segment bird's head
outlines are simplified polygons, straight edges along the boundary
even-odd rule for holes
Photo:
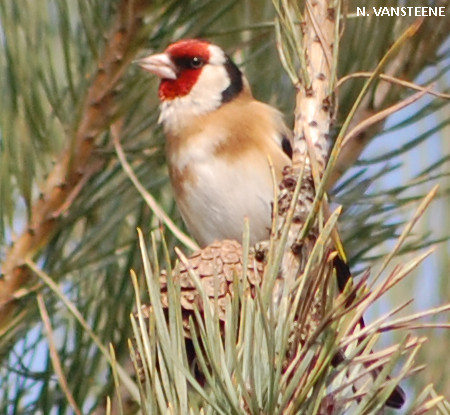
[[[168,46],[163,53],[148,56],[137,62],[144,69],[158,76],[161,80],[159,91],[159,97],[164,107],[170,107],[178,112],[190,111],[197,115],[201,115],[214,110],[238,96],[244,89],[248,89],[244,76],[239,69],[220,47],[203,40],[189,39],[178,41]]]

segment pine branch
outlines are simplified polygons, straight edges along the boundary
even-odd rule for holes
[[[426,66],[435,61],[439,49],[447,38],[445,29],[446,23],[445,19],[435,16],[420,20],[420,27],[414,37],[404,44],[397,55],[388,63],[384,76],[413,81]],[[366,96],[353,116],[351,128],[362,123],[367,119],[374,116],[381,111],[398,102],[401,98],[405,91],[402,87],[394,88],[390,82],[379,82],[376,87],[374,93]],[[383,129],[384,119],[370,126],[344,143],[329,182],[330,186],[336,182],[356,161],[368,144]],[[449,4],[447,0],[440,0],[434,5],[448,8]],[[367,45],[367,50],[375,49]],[[376,22],[381,24],[381,18]],[[372,38],[369,42],[376,42]],[[447,99],[449,97],[441,97]]]
[[[291,171],[285,170],[278,203],[279,223],[283,225],[287,233],[285,242],[281,236],[284,253],[282,263],[283,276],[290,286],[303,271],[317,237],[318,224],[311,225],[318,212],[322,195],[315,195],[326,164],[330,146],[330,129],[334,114],[334,107],[332,94],[336,68],[333,58],[335,54],[334,49],[338,47],[337,37],[339,22],[335,17],[339,13],[334,3],[323,1],[312,2],[308,0],[305,4],[304,12],[301,14],[294,3],[283,3],[282,14],[288,22],[300,21],[301,33],[295,32],[295,24],[285,25],[285,37],[290,38],[302,39],[301,48],[292,52],[299,56],[301,66],[297,88],[297,98],[295,114],[293,167]],[[292,223],[286,223],[286,215],[293,216]],[[296,200],[295,193],[301,194]],[[292,39],[290,44],[297,44]],[[282,54],[287,55],[289,50]]]
[[[151,412],[199,412],[209,407],[220,413],[260,413],[263,405],[266,413],[297,413],[308,408],[304,413],[341,413],[351,401],[358,401],[358,413],[377,413],[401,379],[414,373],[413,360],[424,339],[409,336],[396,348],[390,348],[376,354],[370,352],[380,332],[393,327],[386,322],[390,314],[357,333],[355,329],[363,313],[379,297],[406,275],[406,270],[399,276],[392,272],[370,295],[364,282],[348,290],[332,305],[334,294],[329,283],[333,279],[331,250],[336,241],[330,239],[334,232],[339,210],[330,215],[322,212],[324,185],[320,180],[326,165],[329,146],[329,133],[334,114],[331,96],[335,77],[335,55],[338,42],[339,25],[335,22],[333,10],[323,2],[307,2],[303,14],[289,1],[274,2],[278,15],[278,33],[282,60],[297,88],[294,170],[285,170],[279,199],[274,208],[277,223],[267,250],[263,244],[246,256],[247,249],[237,245],[231,257],[225,241],[208,247],[187,258],[179,252],[182,266],[173,273],[155,273],[147,277],[151,306],[140,307],[137,316],[141,328],[135,328],[137,345],[135,351],[140,358],[141,388]],[[323,399],[324,391],[329,389],[330,381],[319,382],[327,377],[332,357],[336,355],[338,344],[353,347],[343,364],[337,366],[338,376],[350,376]],[[193,342],[198,365],[208,388],[204,388],[188,369],[190,361],[180,348],[180,336]],[[338,396],[375,371],[379,374],[373,387],[350,397],[347,402]],[[408,356],[400,374],[391,380],[387,375],[401,355]],[[196,411],[191,406],[188,384],[202,397]],[[252,274],[261,267],[254,261],[261,256],[267,261],[262,280]],[[271,369],[244,354],[250,344],[255,355],[264,354],[262,359]],[[236,267],[234,277],[224,271],[226,255]],[[257,398],[269,390],[272,403],[260,402]],[[351,366],[364,364],[362,374],[352,373]],[[359,102],[373,81],[374,76],[360,94]],[[349,126],[348,122],[339,139],[342,144]],[[297,59],[302,66],[298,74],[293,71]],[[375,117],[367,121],[366,125],[380,120]],[[256,376],[252,371],[253,367],[261,369]],[[427,400],[431,408],[438,402]],[[238,344],[247,333],[246,343]],[[389,109],[377,116],[388,116]],[[300,20],[301,33],[296,31]],[[385,61],[376,68],[378,73]],[[338,150],[333,154],[335,163]],[[407,105],[408,99],[399,105]]]
[[[54,279],[61,275],[68,278],[63,287],[69,286],[71,298],[99,336],[101,341],[114,340],[117,354],[123,356],[123,340],[127,335],[125,317],[128,309],[129,267],[140,267],[134,263],[137,256],[131,240],[135,227],[146,223],[158,227],[157,218],[147,216],[146,208],[136,209],[137,204],[144,205],[134,197],[135,190],[124,175],[120,173],[120,166],[113,158],[106,167],[102,158],[115,157],[111,143],[107,142],[110,125],[115,122],[122,123],[119,113],[126,114],[123,132],[124,149],[136,175],[162,206],[167,202],[160,160],[157,153],[159,148],[157,128],[149,129],[149,125],[155,126],[156,120],[152,98],[147,100],[152,109],[150,113],[147,105],[143,105],[143,99],[154,86],[150,83],[145,83],[136,75],[126,79],[127,88],[122,90],[119,98],[108,92],[120,90],[122,75],[122,63],[113,64],[114,57],[110,56],[109,64],[110,73],[105,72],[100,80],[101,71],[94,76],[91,70],[92,54],[103,67],[106,60],[105,53],[97,53],[105,42],[112,52],[113,40],[128,42],[130,49],[122,48],[130,55],[143,44],[139,30],[135,31],[136,39],[128,39],[127,33],[119,29],[123,17],[130,11],[128,23],[123,23],[124,27],[132,26],[131,18],[136,2],[120,0],[110,3],[63,0],[58,2],[48,1],[48,7],[58,7],[57,15],[47,20],[31,20],[30,26],[23,18],[17,32],[4,32],[6,43],[13,44],[20,53],[12,56],[0,57],[0,66],[6,69],[4,79],[10,80],[11,87],[8,91],[12,110],[3,112],[1,129],[0,194],[0,213],[8,212],[2,220],[0,227],[7,237],[12,233],[21,217],[19,209],[23,198],[30,216],[29,226],[50,217],[57,217],[46,229],[39,230],[38,237],[27,236],[26,230],[16,238],[22,248],[0,248],[2,257],[6,253],[8,262],[13,265],[11,269],[14,281],[9,287],[15,285],[14,275],[24,275],[23,280],[33,282],[10,292],[3,298],[4,286],[0,280],[0,313],[4,317],[0,324],[2,337],[2,353],[6,354],[15,346],[3,368],[0,394],[1,408],[14,408],[31,412],[39,410],[45,414],[50,408],[62,411],[70,406],[61,397],[63,392],[69,400],[63,383],[54,387],[56,376],[48,376],[49,365],[43,372],[37,371],[43,356],[33,352],[47,346],[42,327],[34,325],[36,319],[24,319],[23,315],[38,315],[34,301],[21,302],[21,313],[17,312],[17,300],[34,297],[34,292],[42,288],[42,281],[36,282],[26,269],[15,268],[22,263],[20,256],[25,253],[27,261],[31,255],[39,266],[34,276],[43,266]],[[180,370],[179,362],[163,360],[167,358],[179,358],[185,327],[190,328],[189,319],[183,320],[184,326],[177,326],[178,334],[171,329],[169,338],[164,337],[157,330],[150,333],[150,346],[154,348],[148,363],[155,381],[151,387],[144,386],[142,400],[150,402],[154,397],[165,413],[169,410],[176,414],[171,398],[180,392],[180,407],[184,408],[186,393],[193,406],[190,413],[197,413],[196,408],[202,406],[217,412],[228,413],[227,398],[223,397],[223,390],[230,396],[234,393],[244,398],[243,412],[261,413],[259,405],[267,395],[272,401],[265,408],[265,413],[273,413],[282,390],[285,404],[293,410],[285,391],[295,394],[296,399],[303,399],[306,389],[299,391],[288,375],[282,377],[282,368],[271,364],[276,361],[274,351],[285,351],[282,329],[284,322],[292,323],[292,318],[278,321],[278,332],[270,332],[271,314],[262,306],[264,293],[271,298],[270,283],[260,292],[256,283],[255,297],[249,302],[239,293],[239,302],[245,300],[239,334],[237,348],[229,347],[234,343],[235,329],[225,326],[224,353],[216,361],[220,364],[226,361],[227,382],[223,382],[217,369],[211,377],[211,383],[224,388],[216,400],[214,394],[219,388],[211,390],[196,389],[188,366],[185,373]],[[261,5],[259,0],[239,2],[239,8],[232,9],[235,1],[225,2],[220,9],[210,0],[192,7],[178,2],[165,3],[153,9],[151,15],[152,35],[148,46],[158,48],[179,37],[212,37],[211,33],[229,33],[227,37],[222,36],[216,40],[228,51],[236,51],[237,62],[245,63],[245,71],[254,84],[256,96],[287,110],[293,95],[290,84],[280,76],[280,66],[272,50],[272,39],[273,17],[269,1],[263,13],[253,13]],[[88,406],[97,408],[101,413],[105,394],[110,393],[111,380],[105,379],[105,360],[94,345],[86,340],[89,331],[85,327],[75,330],[76,323],[60,307],[59,297],[52,294],[45,297],[54,331],[64,339],[62,345],[57,342],[62,367],[77,405],[84,409]],[[407,192],[407,183],[383,196],[381,192],[362,199],[358,190],[384,178],[383,174],[396,168],[399,164],[373,175],[359,184],[358,177],[349,180],[350,185],[355,184],[354,193],[349,202],[352,239],[346,246],[360,251],[368,248],[366,244],[377,244],[395,237],[396,230],[403,219],[387,222],[401,208],[409,206],[421,197],[406,195],[399,196],[399,192]],[[295,287],[298,293],[327,288],[326,273],[331,258],[324,255],[335,242],[319,240],[317,246],[313,243],[317,234],[316,224],[324,220],[318,215],[324,202],[320,197],[314,202],[317,181],[312,180],[312,171],[306,162],[304,169],[286,176],[286,184],[292,187],[289,192],[306,195],[303,200],[305,209],[300,216],[291,206],[291,200],[280,199],[278,210],[285,210],[280,221],[290,223],[300,218],[314,237],[310,241],[303,239],[309,244],[310,260],[301,262],[298,268],[306,269],[313,278],[308,286]],[[356,23],[365,28],[360,31],[346,30],[343,36],[344,41],[350,38],[340,50],[338,42],[342,35],[340,25],[334,24],[333,48],[324,53],[327,61],[331,59],[332,67],[336,66],[338,51],[340,65],[353,68],[341,72],[345,74],[364,70],[368,77],[388,45],[396,38],[397,34],[391,27],[383,27],[380,37],[377,24],[390,26],[392,19],[371,21],[372,27],[364,27],[368,22],[361,19]],[[281,47],[284,51],[285,65],[292,69],[291,78],[299,91],[314,82],[306,70],[308,57],[303,50],[306,34],[303,30],[304,23],[308,17],[306,11],[299,11],[293,1],[279,0],[277,28]],[[392,74],[398,78],[411,79],[425,67],[428,62],[432,62],[446,32],[446,19],[426,18],[418,35],[405,44],[397,57],[380,78],[392,79]],[[339,168],[344,152],[351,150],[354,158],[373,136],[374,132],[381,131],[382,122],[371,124],[386,108],[397,103],[406,89],[412,87],[403,81],[389,88],[383,86],[380,81],[364,99],[348,131],[357,126],[371,125],[355,138],[345,143],[337,164]],[[300,384],[310,387],[312,382],[304,372],[293,372],[301,364],[303,369],[310,364],[323,382],[312,390],[306,412],[324,414],[340,410],[337,405],[346,404],[333,399],[333,393],[339,394],[342,383],[337,388],[329,387],[329,378],[338,377],[345,371],[338,368],[330,369],[331,377],[321,378],[326,361],[315,343],[302,349],[290,367]],[[48,153],[53,157],[60,152],[48,147],[56,144],[58,149],[65,136],[70,143],[57,161],[55,168],[60,168],[60,175],[51,173],[44,188],[48,203],[53,200],[55,206],[36,201],[30,196],[35,189],[41,173],[38,167],[48,165]],[[345,116],[347,107],[355,101],[349,96],[358,92],[360,80],[346,81],[339,89],[339,113]],[[272,275],[276,288],[280,287],[278,271],[288,233],[282,233],[278,249],[269,250],[268,266],[274,271]],[[50,35],[45,47],[48,65],[39,66],[43,54],[30,52],[26,47],[35,33]],[[441,374],[442,364],[438,356],[446,354],[445,342],[438,340],[432,348],[433,356],[426,357],[429,374],[434,360],[436,368],[435,379]],[[398,330],[415,328],[415,322],[404,321],[400,319],[393,321],[377,322],[378,333],[392,328]],[[91,110],[85,89],[90,85],[92,91],[94,83],[98,85],[97,94],[90,92],[92,100],[99,99],[102,104],[100,119],[87,118],[87,113],[94,113],[95,105]],[[436,397],[436,402],[431,402],[428,397],[433,393],[431,385],[411,404],[411,408],[420,401],[424,412],[431,409],[441,397]],[[321,342],[325,339],[330,340],[336,328],[325,321],[313,337]],[[424,166],[420,177],[415,180],[420,183],[432,180],[431,176],[438,174],[439,162],[434,166]],[[93,146],[83,144],[80,120],[85,120],[84,131],[98,133],[93,139]],[[437,109],[443,98],[405,121],[410,123]],[[201,346],[201,334],[212,336],[217,318],[211,314],[204,331],[197,336]],[[321,25],[310,21],[311,33],[318,32],[316,43],[325,44]],[[18,338],[17,332],[26,325],[36,328],[20,342],[7,341]],[[161,364],[174,366],[162,374],[155,373],[155,355],[161,359]],[[446,125],[445,120],[417,138],[417,142],[425,140],[428,134],[443,130]],[[224,325],[237,321],[225,306],[220,315]],[[128,11],[120,10],[115,29],[110,31],[111,23],[114,19],[116,4],[127,5]],[[42,71],[24,71],[24,62],[30,63],[29,67],[43,67],[44,80],[43,84],[29,83],[41,79]],[[307,315],[307,306],[317,305],[312,297],[301,297],[305,305],[298,313],[303,316]],[[161,261],[161,256],[169,256],[169,252],[159,245],[154,248],[154,261]],[[390,152],[385,156],[385,160],[410,149],[416,140],[412,140],[396,152]],[[313,399],[324,391],[333,392],[322,400],[319,412],[314,405]],[[17,12],[19,4],[3,2],[0,10],[8,9],[5,20],[10,10]],[[175,290],[170,284],[172,274],[169,269],[165,275],[168,297]],[[88,4],[84,11],[67,18],[63,14],[70,11],[67,7],[82,8]],[[60,193],[51,199],[54,192],[52,186],[67,181],[69,187],[59,189]],[[65,45],[54,54],[47,50],[55,41]],[[332,68],[328,84],[333,92],[337,72]],[[301,146],[307,156],[316,154],[307,146],[306,135]],[[85,165],[82,176],[76,177],[77,166],[70,161]],[[172,322],[178,321],[169,298],[169,314]],[[336,345],[335,341],[325,342],[328,354],[332,353]],[[156,405],[143,408],[143,413],[157,413]],[[295,32],[294,39],[287,40],[286,27]],[[423,377],[414,379],[413,387],[419,390]],[[16,101],[27,103],[23,107],[19,105],[19,114],[15,119]],[[425,242],[413,244],[409,249],[416,249],[428,243],[428,238]],[[11,330],[7,331],[8,319],[5,313],[8,309],[11,315],[10,325]],[[362,277],[352,292],[363,289]],[[48,32],[36,26],[43,23],[51,27]],[[351,385],[355,379],[344,377],[344,385]],[[34,163],[26,164],[33,152],[39,152],[35,159],[31,158]],[[212,345],[213,352],[220,349],[217,338]],[[248,259],[244,248],[242,268],[246,269],[245,263]],[[358,19],[344,21],[348,29]],[[350,400],[354,398],[349,387],[345,396]],[[352,38],[359,48],[356,52],[351,48]],[[365,204],[369,206],[363,214],[357,213]],[[13,219],[9,211],[15,208],[18,214]],[[135,395],[126,389],[125,400]],[[106,15],[107,19],[98,19],[99,10]],[[355,159],[349,158],[343,169],[353,163]],[[228,390],[231,381],[236,388],[236,392]],[[443,297],[446,288],[444,280],[440,293]],[[254,308],[262,308],[253,320]],[[320,177],[320,167],[316,166],[315,177]],[[233,282],[227,281],[230,285],[228,290],[233,295]],[[39,393],[29,392],[30,383]],[[47,96],[39,100],[41,88]],[[212,302],[216,300],[223,299],[213,293]],[[111,33],[104,40],[101,36],[103,32]],[[17,83],[23,81],[24,87],[17,89]],[[336,16],[340,15],[338,2],[335,11]],[[97,152],[98,145],[103,137],[102,148]],[[40,203],[40,216],[34,212]],[[327,136],[316,135],[318,142]],[[114,282],[114,289],[109,285],[110,277]],[[244,280],[242,288],[248,288],[248,282]],[[121,297],[121,305],[117,307],[117,297]],[[371,234],[361,244],[363,235]],[[159,275],[157,264],[154,270],[155,276]],[[429,337],[430,342],[436,337],[433,332]],[[47,153],[41,155],[40,148],[45,148]],[[152,153],[150,164],[145,157]],[[152,148],[147,147],[150,134]],[[82,56],[81,60],[74,61],[74,56]],[[56,39],[51,38],[57,26]],[[327,114],[321,120],[327,125]],[[87,377],[92,379],[91,383],[83,382]],[[407,241],[402,250],[412,245]],[[328,143],[324,141],[322,150],[328,147]],[[345,317],[346,309],[337,317]],[[324,366],[315,369],[314,365],[319,363]],[[308,217],[308,208],[315,207]],[[9,221],[10,229],[2,228]],[[392,356],[392,349],[383,356]],[[73,28],[73,38],[67,35]],[[264,390],[265,383],[267,379],[269,387]],[[301,62],[300,83],[298,71]],[[117,226],[126,217],[122,227]],[[215,19],[221,20],[219,25],[215,24]],[[39,339],[33,338],[37,330]],[[285,13],[287,5],[291,14]],[[89,52],[84,54],[84,48],[89,48]],[[191,319],[192,324],[196,319],[195,314]],[[348,335],[349,340],[358,336]],[[443,5],[449,2],[437,0]],[[438,56],[438,64],[444,58]],[[82,37],[76,36],[81,29]],[[43,16],[48,11],[43,7]],[[419,322],[416,327],[425,327]],[[34,355],[33,359],[28,358],[30,353]],[[9,400],[14,395],[15,403]],[[2,22],[3,30],[8,26]],[[440,390],[449,389],[441,385]],[[74,152],[71,157],[69,146]],[[303,187],[294,187],[298,179],[298,185]],[[127,63],[132,57],[126,56]],[[144,1],[136,1],[144,6]],[[358,148],[360,138],[362,147]],[[159,174],[153,175],[157,168]],[[203,363],[208,366],[207,358]],[[35,109],[31,115],[27,112]],[[346,338],[340,338],[341,344]],[[314,166],[314,159],[309,163]],[[444,146],[441,151],[446,154]],[[390,200],[386,205],[386,197]],[[421,0],[424,6],[426,0]],[[401,62],[396,66],[394,62]],[[314,130],[313,125],[308,128]]]
[[[149,2],[145,0],[122,0],[118,6],[116,22],[106,39],[104,50],[99,59],[96,74],[93,78],[81,109],[81,114],[76,131],[67,139],[69,143],[48,177],[39,197],[34,203],[26,228],[17,238],[7,252],[2,267],[2,278],[0,282],[0,332],[4,332],[8,322],[13,316],[16,310],[15,293],[31,281],[32,273],[24,264],[24,259],[34,256],[46,244],[59,228],[60,218],[68,213],[74,201],[89,178],[103,166],[103,162],[94,153],[97,140],[107,129],[116,116],[117,104],[115,97],[125,70],[133,58],[135,53],[143,44],[145,39],[142,35],[143,19]]]
[[[137,312],[132,320],[135,337],[132,352],[141,391],[140,403],[143,413],[199,413],[212,409],[218,413],[255,414],[266,413],[283,414],[316,413],[311,409],[320,407],[319,413],[328,414],[355,413],[377,413],[397,383],[421,369],[414,366],[415,355],[426,339],[412,335],[411,330],[426,327],[417,320],[447,312],[449,304],[392,321],[392,316],[398,313],[403,306],[387,313],[361,330],[354,330],[360,318],[376,300],[409,274],[425,256],[417,259],[378,280],[371,293],[364,282],[338,296],[324,316],[316,288],[327,280],[328,257],[317,257],[335,224],[336,216],[320,234],[311,254],[312,261],[306,267],[294,299],[290,292],[282,292],[278,310],[264,303],[264,291],[274,277],[277,283],[283,283],[277,272],[272,273],[274,256],[265,263],[252,250],[248,253],[235,241],[216,242],[186,258],[179,250],[180,264],[160,274],[158,263],[151,264],[143,236],[139,234],[149,301],[145,306],[140,303],[141,294],[135,277]],[[373,353],[372,349],[380,334],[395,329],[405,334],[402,342]],[[411,411],[426,403],[431,408],[444,398],[432,399],[428,393],[421,402],[410,405]],[[364,379],[376,370],[377,381],[355,391],[353,386],[365,383]],[[345,350],[345,355],[337,365],[330,362],[336,353]],[[398,363],[399,373],[392,378],[386,377]],[[318,324],[309,324],[315,311]],[[442,323],[436,327],[448,328],[448,324]],[[347,307],[350,298],[353,306]],[[302,313],[296,312],[300,305]]]

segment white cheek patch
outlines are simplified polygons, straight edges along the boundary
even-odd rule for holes
[[[196,105],[201,113],[209,112],[219,107],[222,101],[222,92],[230,85],[230,80],[228,75],[224,66],[215,66],[208,63],[203,69],[196,83],[188,96],[192,99],[192,105]]]
[[[209,63],[212,65],[223,65],[226,61],[226,57],[224,53],[218,46],[214,45],[209,45],[208,49],[209,49],[210,54]]]

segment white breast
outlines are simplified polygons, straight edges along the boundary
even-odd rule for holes
[[[188,164],[182,162],[178,165],[189,166],[189,175],[196,179],[184,183],[184,191],[176,196],[177,202],[183,218],[192,234],[201,246],[209,244],[215,240],[228,239],[242,240],[245,216],[249,218],[250,228],[251,244],[269,238],[271,223],[271,205],[273,198],[273,187],[268,160],[263,156],[251,163],[245,162],[241,157],[231,161],[216,157],[211,159],[211,152],[203,151],[198,147],[190,152]]]
[[[233,101],[233,105],[226,104],[201,116],[182,117],[177,110],[172,122],[163,121],[167,137],[167,153],[172,183],[177,204],[185,222],[191,233],[200,245],[204,246],[217,240],[230,239],[241,241],[244,228],[244,218],[248,217],[250,224],[250,242],[253,244],[269,237],[271,228],[273,193],[274,186],[268,156],[273,164],[277,179],[280,180],[283,167],[290,163],[290,158],[280,149],[281,138],[289,134],[278,111],[267,105],[254,100],[248,90]]]

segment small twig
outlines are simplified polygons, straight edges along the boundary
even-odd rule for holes
[[[333,173],[338,156],[341,150],[343,141],[346,135],[352,120],[357,110],[360,106],[366,94],[381,72],[381,71],[390,59],[398,52],[402,45],[404,45],[407,40],[414,36],[422,23],[424,19],[419,19],[409,26],[389,49],[384,55],[371,75],[361,90],[343,124],[329,157],[328,163],[323,175],[324,178],[316,192],[316,197],[314,204],[319,203],[328,186],[328,182],[330,177]]]
[[[100,165],[95,153],[96,139],[105,131],[116,116],[116,107],[117,103],[115,98],[120,79],[124,76],[127,67],[139,45],[145,43],[145,38],[142,34],[145,16],[149,5],[146,0],[118,1],[117,14],[111,32],[107,33],[103,50],[98,58],[96,71],[86,90],[79,93],[85,97],[80,106],[78,116],[74,111],[74,117],[78,120],[73,132],[67,139],[67,145],[43,185],[40,196],[33,201],[26,226],[8,249],[1,267],[3,273],[0,279],[0,332],[18,311],[15,295],[15,291],[24,287],[31,281],[32,276],[24,263],[24,259],[38,254],[46,245],[60,228],[60,215],[68,211],[88,180],[89,176],[93,174],[96,166],[98,171]]]
[[[65,200],[58,209],[52,212],[52,217],[57,218],[65,214],[70,208],[77,198],[80,193],[84,187],[89,181],[94,174],[100,169],[103,164],[103,162],[99,160],[93,160],[91,164],[88,165],[82,177],[67,196]]]
[[[410,323],[414,322],[425,317],[434,316],[445,312],[450,311],[450,304],[445,304],[445,305],[427,310],[420,312],[401,318],[399,318],[388,323],[384,323],[380,325],[380,329],[384,331],[392,327],[396,329],[406,327],[404,326],[410,327]],[[449,328],[450,323],[432,323],[428,324],[424,322],[423,324],[419,324],[413,327],[420,328],[426,328],[430,327],[443,328]]]
[[[330,51],[329,45],[326,38],[323,33],[322,29],[318,23],[315,15],[312,9],[311,2],[312,1],[308,0],[304,3],[306,3],[306,9],[315,32],[317,36],[320,41],[322,47],[323,53],[326,59],[329,71],[331,70],[332,64],[332,54]]]
[[[110,354],[107,348],[103,344],[99,337],[95,333],[74,304],[62,293],[60,289],[53,279],[44,272],[30,259],[25,259],[26,264],[64,304],[71,313],[100,350],[109,363],[112,363]],[[135,384],[125,370],[121,366],[117,365],[117,370],[123,383],[130,392],[134,399],[138,400],[139,393]]]
[[[127,162],[125,154],[121,146],[119,137],[120,135],[120,128],[117,122],[111,126],[111,131],[113,139],[113,143],[118,157],[123,169],[138,191],[152,211],[167,227],[178,240],[191,250],[195,250],[199,249],[197,244],[176,226],[176,225],[164,211],[154,198],[145,188],[135,175],[132,168],[128,162]]]
[[[441,92],[432,91],[428,88],[402,79],[385,74],[379,74],[379,78],[384,81],[411,89],[419,91],[426,91],[426,93],[440,98],[446,99],[450,99],[450,94],[441,93]],[[370,78],[373,73],[371,72],[355,72],[339,79],[336,85],[336,90],[340,87],[347,81],[351,79],[358,78]]]
[[[68,385],[67,380],[64,374],[61,363],[54,340],[54,334],[52,328],[50,319],[45,304],[42,293],[37,294],[37,301],[43,324],[45,328],[52,365],[56,375],[58,378],[60,386],[65,395],[66,398],[72,408],[77,415],[83,414],[77,405]]]
[[[417,101],[425,95],[430,91],[431,86],[403,100],[396,104],[391,106],[384,110],[378,112],[362,121],[348,133],[346,135],[343,140],[342,145],[346,145],[352,140],[356,138],[363,132],[373,125],[385,119],[391,115],[412,104]]]
[[[428,194],[422,201],[415,213],[413,217],[405,227],[400,236],[393,250],[388,254],[379,270],[375,277],[375,281],[385,269],[394,256],[397,254],[401,246],[406,238],[410,233],[412,229],[417,222],[420,218],[435,196],[438,190],[439,186],[436,184]]]

